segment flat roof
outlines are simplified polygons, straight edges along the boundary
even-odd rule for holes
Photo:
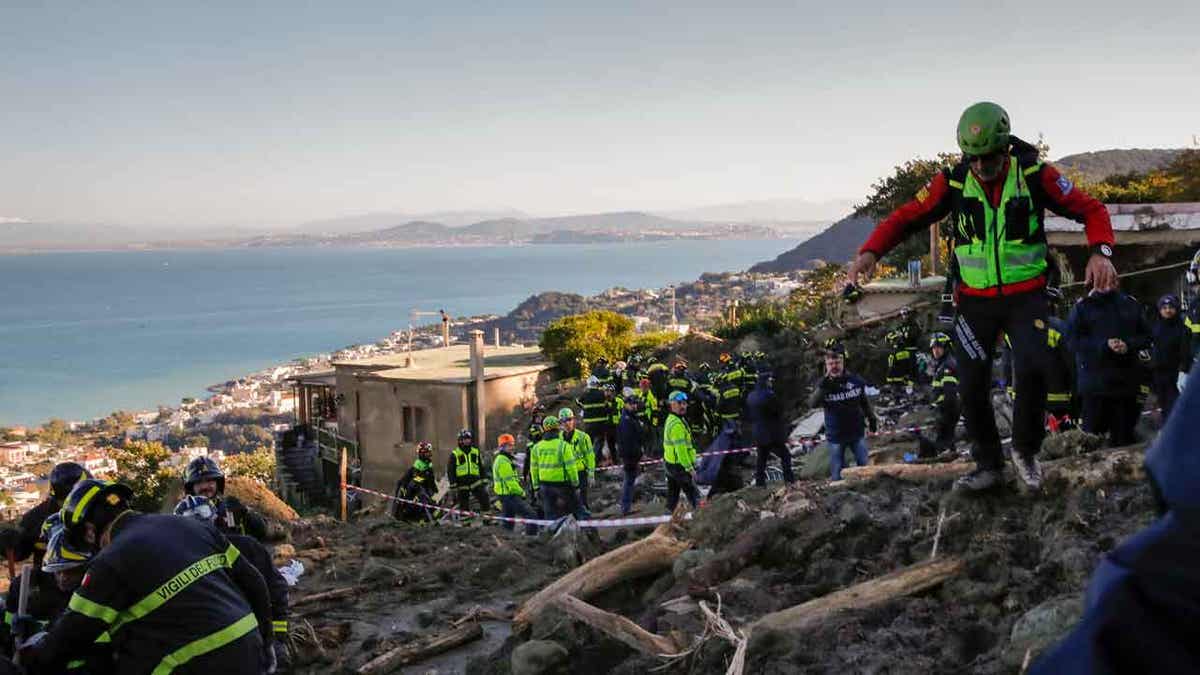
[[[308,385],[334,386],[336,370],[325,370],[323,371],[316,371],[297,375],[285,378],[286,380]]]
[[[411,352],[413,366],[406,365],[410,354],[401,353],[350,361],[333,362],[334,368],[347,368],[356,370],[359,378],[395,381],[440,382],[460,384],[470,383],[470,347],[466,344]],[[539,372],[553,367],[537,347],[509,346],[498,347],[485,345],[484,350],[485,379],[494,379]]]
[[[1120,232],[1144,231],[1185,230],[1200,230],[1200,203],[1190,202],[1175,203],[1143,204],[1106,204],[1114,230]],[[1083,225],[1064,217],[1047,214],[1045,224],[1047,232],[1083,232]]]

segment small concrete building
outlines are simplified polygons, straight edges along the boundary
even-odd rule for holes
[[[471,429],[489,467],[496,435],[505,431],[511,418],[521,409],[530,410],[537,400],[538,389],[553,382],[552,364],[544,359],[537,347],[483,347],[482,333],[477,333],[469,344],[342,362],[334,362],[339,435],[355,441],[362,466],[362,487],[391,493],[396,482],[413,463],[418,442],[430,441],[435,447],[435,468],[440,479],[445,473],[447,461],[461,429]]]

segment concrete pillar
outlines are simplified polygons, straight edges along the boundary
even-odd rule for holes
[[[500,330],[497,325],[494,329],[494,346],[498,348],[501,347],[501,343]]]
[[[443,347],[449,347],[449,317],[443,310],[441,313]]]
[[[482,449],[486,443],[485,414],[485,383],[484,360],[484,344],[483,331],[478,329],[470,331],[470,373],[474,388],[474,422],[477,445]]]

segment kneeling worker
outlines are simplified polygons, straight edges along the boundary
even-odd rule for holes
[[[257,675],[274,669],[274,651],[263,646],[271,643],[271,608],[267,589],[261,574],[216,529],[193,520],[167,515],[136,513],[128,507],[133,494],[127,486],[105,481],[82,480],[64,502],[63,521],[69,544],[95,552],[85,579],[72,597],[67,610],[43,638],[32,640],[20,654],[31,675],[62,672],[69,661],[86,652],[103,633],[109,632],[120,671],[127,674],[219,672],[223,675]]]

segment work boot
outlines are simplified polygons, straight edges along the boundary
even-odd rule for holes
[[[1002,482],[1002,474],[1001,470],[978,468],[973,471],[961,477],[955,481],[954,488],[956,490],[972,492],[978,492],[986,490],[998,485]]]
[[[1011,456],[1014,467],[1018,475],[1031,491],[1040,489],[1042,482],[1042,472],[1039,464],[1035,456],[1026,456],[1019,452],[1014,451]]]

